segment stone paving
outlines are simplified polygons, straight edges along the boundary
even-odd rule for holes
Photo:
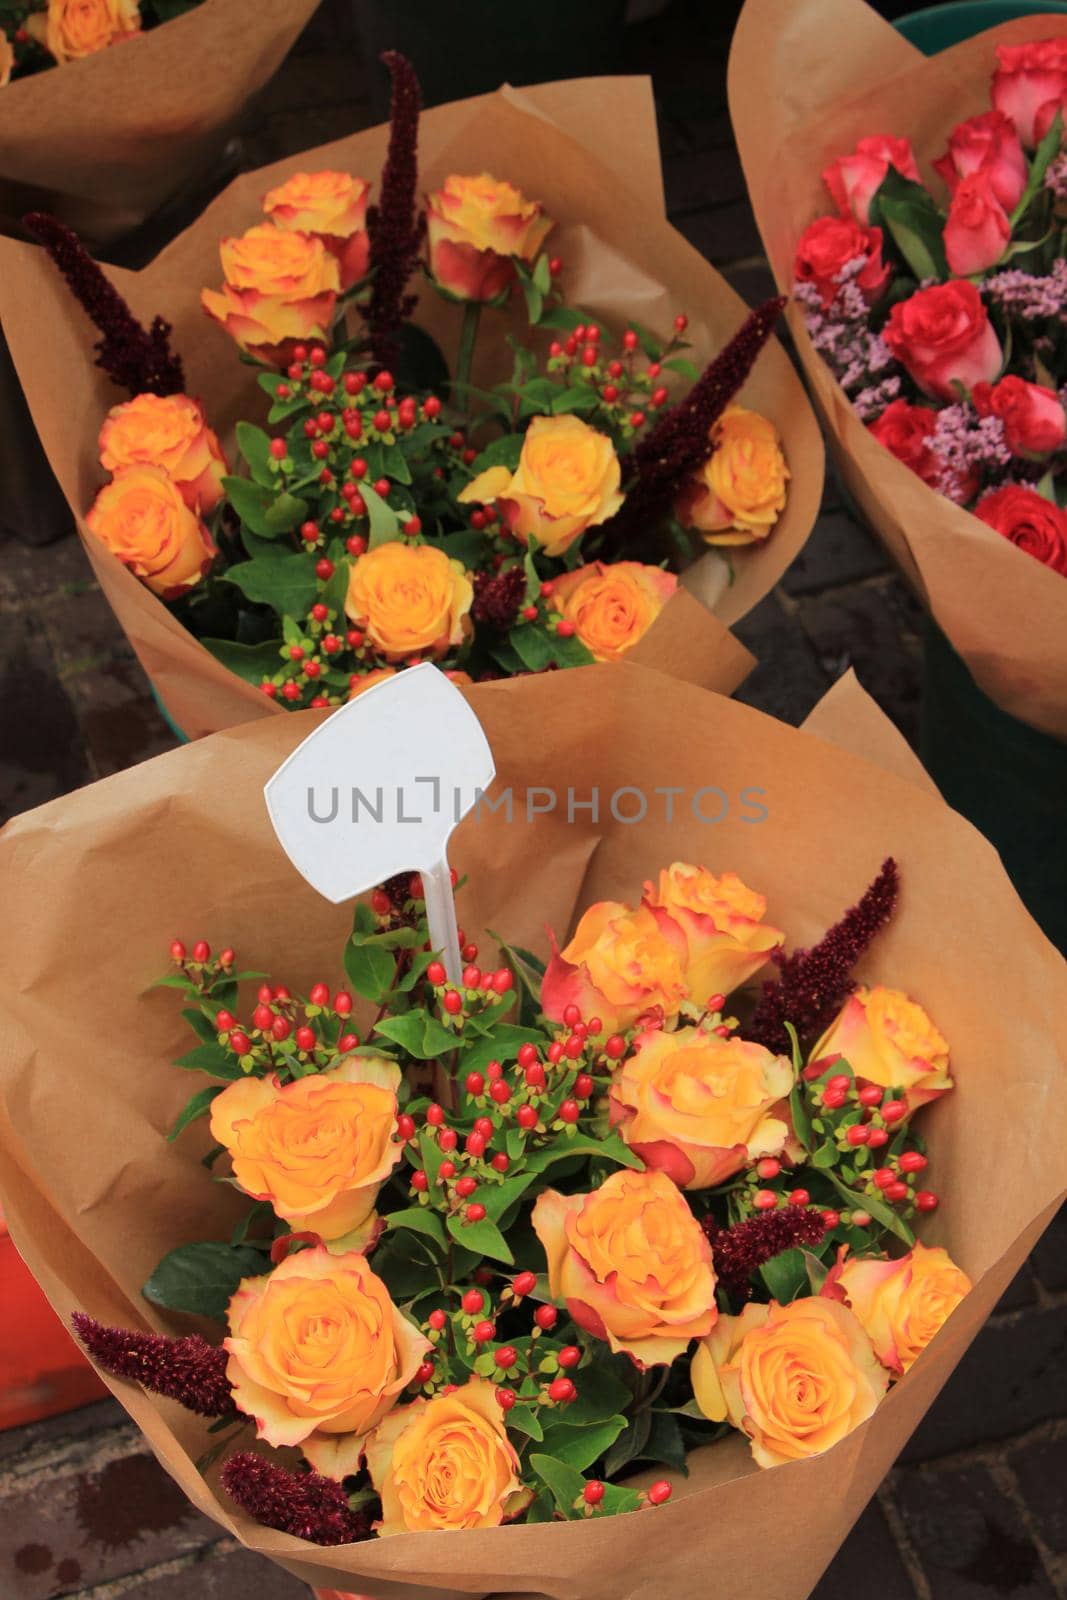
[[[840,1600],[876,1586],[881,1600],[979,1600],[994,1593],[1019,1600],[1067,1600],[1067,1226],[1064,1213],[1042,1241],[820,1583],[816,1600]],[[287,1574],[244,1552],[191,1509],[151,1458],[119,1405],[109,1400],[49,1421],[0,1434],[0,1600],[243,1600],[299,1600],[307,1591]],[[0,816],[12,814],[167,749],[175,742],[73,536],[36,550],[10,539],[0,547],[0,683]],[[831,481],[820,520],[801,560],[738,631],[761,662],[739,697],[791,723],[799,722],[834,679],[850,665],[908,738],[915,741],[919,694],[918,609],[880,550],[839,501]],[[674,0],[663,15],[627,29],[627,66],[654,72],[670,214],[676,225],[752,302],[772,291],[724,111],[724,66],[735,5]],[[341,135],[370,121],[366,80],[342,0],[327,0],[260,104],[240,157],[250,167]]]

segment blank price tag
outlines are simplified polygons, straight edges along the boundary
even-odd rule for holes
[[[297,747],[264,787],[267,808],[278,839],[293,865],[318,892],[335,904],[350,899],[401,872],[418,871],[422,876],[432,946],[442,951],[449,980],[457,985],[462,977],[457,924],[447,859],[448,837],[496,777],[492,753],[482,727],[458,689],[435,666],[425,662],[378,683],[335,712]]]

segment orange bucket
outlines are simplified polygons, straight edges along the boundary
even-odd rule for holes
[[[106,1395],[107,1391],[58,1318],[14,1246],[0,1210],[0,1303],[13,1314],[6,1317],[5,1335],[0,1344],[0,1431],[70,1410]]]

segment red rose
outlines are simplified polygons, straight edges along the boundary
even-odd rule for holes
[[[899,399],[892,402],[876,420],[869,424],[869,430],[880,443],[931,487],[937,488],[943,463],[929,445],[937,420],[937,412],[933,408],[911,404],[905,400]]]
[[[1011,119],[999,111],[991,111],[964,121],[953,130],[946,153],[932,163],[954,194],[961,180],[980,172],[987,173],[996,198],[1006,211],[1012,211],[1022,195],[1028,176],[1028,166],[1021,142]]]
[[[1019,548],[1062,575],[1067,576],[1067,514],[1034,490],[1019,486],[1007,486],[986,495],[975,509],[975,515]]]
[[[925,393],[952,401],[959,397],[954,383],[969,390],[978,382],[995,380],[1003,361],[1001,347],[976,287],[968,281],[956,280],[921,290],[894,306],[883,333],[885,343]]]
[[[1023,144],[1030,148],[1034,148],[1053,121],[1056,110],[1067,104],[1067,38],[1061,37],[1014,46],[1000,45],[996,50],[999,66],[993,77],[991,95],[994,107],[1012,120]]]
[[[846,270],[853,261],[865,263],[853,279],[870,304],[880,295],[890,277],[890,267],[881,260],[883,237],[881,229],[864,227],[850,218],[820,217],[810,224],[801,237],[796,253],[795,276],[797,280],[814,285],[819,291],[824,307],[833,302]]]
[[[822,176],[842,216],[851,216],[864,225],[868,224],[870,203],[885,177],[890,164],[906,178],[919,182],[919,174],[909,141],[905,138],[877,135],[860,139],[853,154],[839,158],[823,171]]]
[[[1011,227],[1008,216],[993,190],[989,174],[980,171],[960,180],[953,196],[943,234],[947,262],[951,271],[962,278],[983,273],[1001,259],[1010,241]]]
[[[972,391],[973,404],[981,417],[998,416],[1003,421],[1007,445],[1016,455],[1045,456],[1061,448],[1067,440],[1067,416],[1059,396],[1049,388],[1028,382],[1017,376],[1007,376],[996,384],[980,383]]]

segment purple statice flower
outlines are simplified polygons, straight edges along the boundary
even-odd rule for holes
[[[1052,194],[1057,203],[1067,204],[1067,150],[1059,154],[1049,165],[1045,172],[1044,185]]]
[[[941,493],[958,504],[965,505],[973,499],[979,484],[1000,483],[1013,461],[1012,453],[1006,442],[1003,420],[995,416],[980,418],[971,403],[960,403],[944,407],[939,413],[929,444],[942,463],[937,485]]]
[[[1067,258],[1058,257],[1047,274],[1037,275],[1010,268],[987,277],[983,286],[983,293],[1006,314],[1027,322],[1048,320],[1059,321],[1067,317]]]
[[[854,279],[865,263],[858,259],[847,264],[837,279],[839,289],[830,305],[824,306],[818,289],[810,283],[798,281],[794,286],[794,296],[801,307],[814,348],[827,363],[864,421],[872,421],[901,391],[901,370],[881,336],[870,329],[870,307]]]
[[[867,386],[855,392],[851,397],[853,407],[862,421],[868,424],[876,421],[893,401],[900,397],[902,381],[899,375],[893,375],[881,382]]]

